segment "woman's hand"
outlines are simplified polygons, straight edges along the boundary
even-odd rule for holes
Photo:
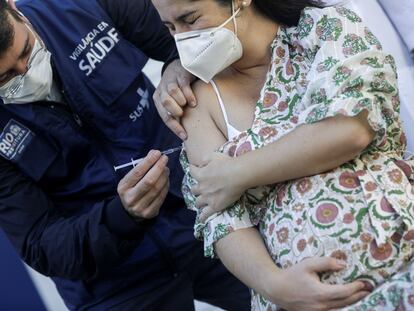
[[[250,227],[233,231],[216,242],[214,246],[217,254],[227,269],[248,286],[267,299],[280,307],[290,311],[316,311],[337,309],[357,302],[368,294],[362,281],[343,285],[333,285],[325,284],[320,281],[319,274],[323,272],[338,271],[346,268],[346,264],[334,258],[328,257],[313,257],[305,260],[287,269],[281,269],[277,267],[269,253],[258,230],[254,227]]]
[[[192,188],[192,192],[196,198],[196,204],[198,208],[203,208],[199,218],[203,222],[211,215],[224,209],[239,199],[246,189],[243,186],[243,181],[238,176],[238,171],[235,159],[223,154],[215,152],[203,161],[201,166],[190,165],[190,170],[191,176],[199,183]]]
[[[183,140],[187,139],[187,135],[184,129],[180,123],[180,118],[183,114],[184,107],[188,104],[193,107],[196,105],[196,99],[191,87],[191,83],[195,80],[194,76],[183,68],[179,59],[177,59],[170,63],[164,72],[160,83],[153,95],[154,103],[161,118],[168,128]]]
[[[266,291],[266,295],[269,299],[280,307],[290,311],[310,311],[335,310],[352,304],[362,299],[370,293],[365,288],[364,283],[357,281],[349,284],[341,285],[332,285],[321,283],[318,274],[322,272],[331,271],[337,271],[346,267],[345,263],[329,257],[320,258],[314,257],[305,260],[285,270],[279,270],[275,276],[270,275],[266,281],[268,285]]]

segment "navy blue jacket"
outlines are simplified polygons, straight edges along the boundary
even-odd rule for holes
[[[170,280],[186,266],[192,252],[200,252],[199,246],[192,236],[193,213],[186,209],[180,195],[181,171],[176,156],[170,159],[172,182],[171,189],[160,215],[155,220],[137,224],[125,211],[116,192],[117,184],[127,171],[114,172],[113,166],[144,156],[151,149],[162,150],[180,145],[180,141],[162,124],[152,101],[153,86],[141,71],[149,57],[163,61],[176,57],[174,42],[149,1],[108,0],[19,0],[18,6],[40,35],[52,55],[55,79],[59,81],[65,102],[39,102],[17,105],[0,103],[0,224],[23,259],[36,270],[53,278],[67,305],[72,309],[94,308],[102,309],[128,297],[151,290]]]

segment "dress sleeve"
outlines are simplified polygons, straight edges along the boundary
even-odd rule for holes
[[[376,134],[373,144],[380,147],[387,142],[387,134],[395,124],[399,124],[399,104],[396,68],[393,58],[382,51],[381,45],[377,39],[354,12],[344,7],[330,7],[325,9],[315,10],[306,10],[299,26],[299,37],[302,41],[311,61],[311,67],[307,77],[309,83],[303,98],[302,106],[303,110],[299,118],[300,123],[312,123],[341,114],[347,116],[355,116],[363,111],[367,111],[369,123]]]
[[[260,213],[262,210],[262,203],[265,197],[263,193],[263,188],[259,187],[255,189],[248,190],[237,202],[220,213],[216,213],[209,217],[205,223],[200,222],[199,217],[200,211],[196,206],[196,199],[191,192],[191,188],[196,184],[190,173],[188,159],[184,149],[180,157],[180,159],[184,172],[183,186],[182,190],[185,201],[188,208],[197,212],[197,215],[194,230],[195,237],[200,240],[204,240],[204,255],[207,257],[217,257],[214,249],[214,245],[217,241],[236,230],[252,227],[259,223]]]

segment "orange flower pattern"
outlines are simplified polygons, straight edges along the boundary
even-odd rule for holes
[[[332,283],[346,283],[357,279],[362,280],[374,287],[393,281],[392,276],[408,264],[414,253],[414,160],[409,161],[402,158],[406,146],[399,115],[399,104],[395,64],[392,57],[382,52],[380,44],[355,13],[343,7],[330,7],[322,9],[305,9],[297,27],[280,27],[272,46],[272,62],[256,108],[252,127],[221,147],[218,151],[235,157],[262,147],[279,139],[301,125],[317,122],[338,115],[355,116],[364,111],[368,111],[368,120],[376,135],[370,146],[358,157],[326,173],[269,186],[250,189],[235,204],[224,211],[210,217],[207,223],[195,222],[195,237],[204,240],[206,256],[215,256],[214,243],[231,232],[246,227],[258,226],[271,256],[280,267],[286,268],[310,256],[330,256],[347,261],[347,268],[339,272],[322,274],[322,281]],[[180,158],[186,174],[183,184],[183,193],[189,207],[196,210],[195,201],[190,190],[195,183],[189,172],[188,160],[184,149]],[[252,310],[278,310],[276,306],[257,294],[252,294]],[[383,304],[388,304],[385,296]],[[414,296],[406,300],[414,301]]]

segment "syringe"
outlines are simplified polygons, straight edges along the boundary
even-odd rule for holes
[[[131,166],[135,167],[137,165],[146,157],[142,157],[144,158],[136,159],[131,159],[131,162],[117,166],[114,166],[114,170],[117,171],[124,168]],[[178,147],[172,148],[162,151],[161,154],[166,155],[172,154],[173,153],[182,149],[182,145]]]

